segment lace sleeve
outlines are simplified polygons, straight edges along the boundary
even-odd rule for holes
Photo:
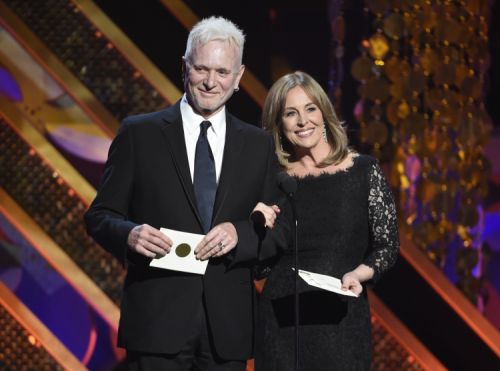
[[[371,166],[369,176],[369,191],[368,202],[371,244],[371,251],[363,263],[374,269],[374,276],[372,280],[376,282],[385,271],[392,267],[396,260],[399,252],[399,239],[397,215],[393,196],[382,171],[378,164],[376,163]]]

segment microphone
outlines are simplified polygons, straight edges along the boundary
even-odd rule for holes
[[[297,189],[297,182],[295,178],[291,176],[285,171],[281,171],[281,172],[277,174],[277,179],[279,187],[288,197],[293,197],[293,196]]]
[[[297,187],[297,183],[296,179],[291,176],[285,171],[282,171],[277,174],[276,178],[278,185],[282,192],[286,194],[290,201],[292,205],[294,220],[295,218],[295,205],[293,201],[293,196],[296,191]],[[263,213],[259,211],[251,213],[250,219],[257,225],[260,226],[265,226],[266,221]]]
[[[292,232],[293,240],[295,281],[294,294],[294,316],[295,338],[295,371],[299,371],[299,302],[298,285],[299,279],[298,270],[299,266],[298,259],[298,236],[297,232],[298,226],[298,219],[294,195],[297,189],[297,180],[285,171],[282,171],[276,175],[279,187],[286,195],[292,208],[292,218],[293,216]]]

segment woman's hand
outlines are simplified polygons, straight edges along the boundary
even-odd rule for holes
[[[369,280],[373,278],[374,272],[372,268],[364,264],[360,264],[357,268],[352,271],[345,273],[342,279],[342,290],[347,291],[345,290],[350,290],[358,296],[362,293],[363,289],[362,283]]]
[[[269,206],[261,202],[259,202],[252,211],[251,215],[251,219],[256,222],[268,228],[274,228],[274,224],[276,220],[277,216],[280,212],[278,205],[273,205]]]
[[[357,274],[353,271],[346,273],[342,278],[342,284],[341,289],[345,291],[350,290],[355,294],[358,296],[362,293],[363,289],[363,287]]]

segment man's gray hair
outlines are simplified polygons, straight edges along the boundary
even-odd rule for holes
[[[193,27],[188,37],[185,54],[184,56],[186,60],[191,61],[191,57],[193,52],[198,46],[207,44],[209,41],[218,40],[227,41],[236,48],[238,58],[240,65],[242,64],[243,48],[244,48],[245,36],[241,29],[237,27],[234,23],[222,17],[213,16],[202,20]]]

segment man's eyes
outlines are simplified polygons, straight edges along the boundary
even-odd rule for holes
[[[205,67],[199,66],[193,66],[194,70],[197,72],[209,73],[211,71]],[[219,70],[216,70],[216,73],[220,76],[225,77],[229,75],[230,75],[231,72],[227,70],[223,69]]]

